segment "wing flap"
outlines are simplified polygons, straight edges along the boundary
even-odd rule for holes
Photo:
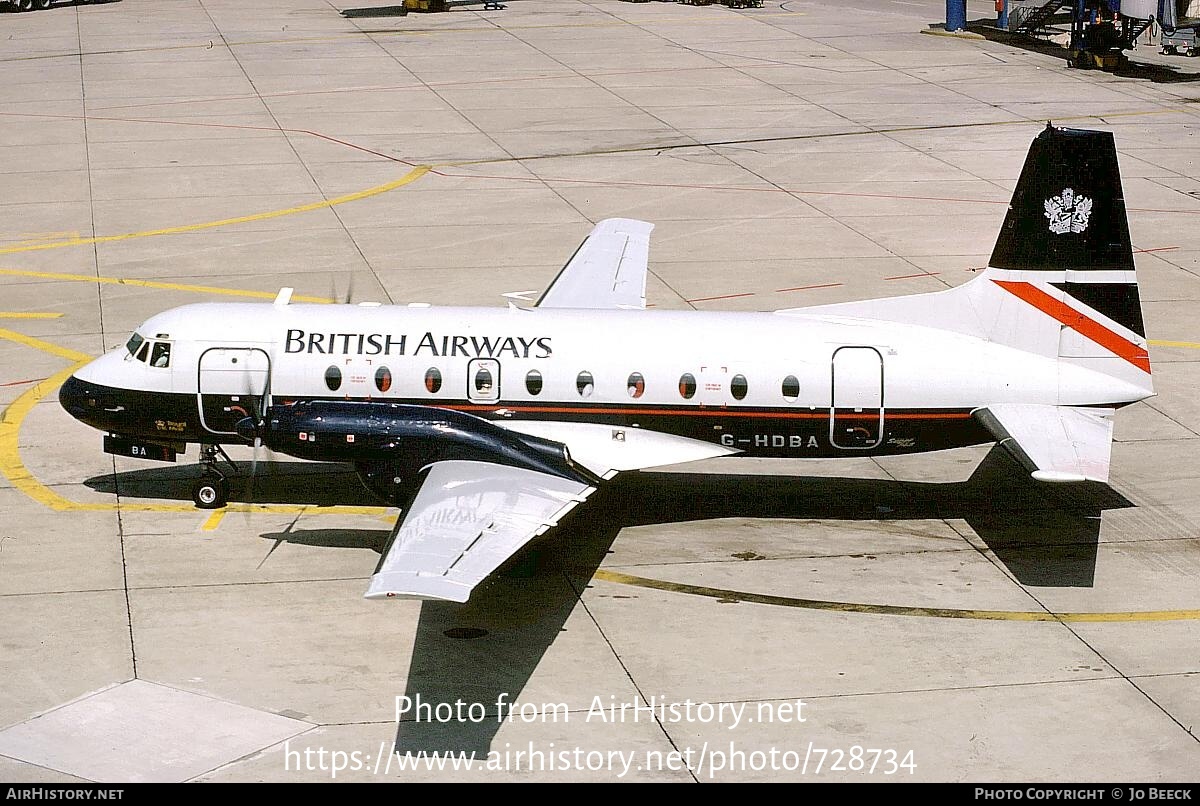
[[[1108,482],[1114,410],[1037,404],[998,404],[975,410],[974,416],[1037,480],[1052,482],[1085,481]]]
[[[453,460],[433,464],[370,583],[364,598],[420,598],[465,602],[476,586],[535,537],[544,533],[596,489],[585,484],[534,471],[484,462]]]
[[[537,308],[644,309],[650,234],[654,225],[631,219],[607,219],[598,223],[536,303]]]

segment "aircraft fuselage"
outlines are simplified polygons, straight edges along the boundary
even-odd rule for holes
[[[236,428],[266,392],[274,406],[306,400],[377,401],[465,412],[520,431],[531,421],[612,425],[614,440],[626,429],[642,429],[711,443],[746,456],[807,458],[919,452],[987,442],[993,439],[970,415],[979,406],[1009,402],[1061,405],[1120,405],[1146,396],[1111,377],[978,338],[934,328],[843,317],[754,313],[244,304],[203,304],[174,309],[150,319],[137,333],[150,345],[112,351],[81,370],[62,390],[63,405],[83,422],[114,434],[161,443],[244,443]],[[166,366],[155,366],[154,355],[167,352]]]

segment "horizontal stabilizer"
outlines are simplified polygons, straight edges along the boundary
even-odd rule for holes
[[[1113,427],[1113,409],[1088,408],[1037,404],[999,404],[974,410],[973,415],[1037,480],[1051,482],[1108,481]]]

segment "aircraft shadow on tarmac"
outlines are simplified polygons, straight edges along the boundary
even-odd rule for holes
[[[734,517],[815,520],[884,520],[964,519],[1022,585],[1064,587],[1093,585],[1102,510],[1134,506],[1124,496],[1101,484],[1046,485],[1035,482],[999,448],[993,448],[966,482],[936,483],[848,478],[639,472],[619,476],[573,512],[536,549],[522,553],[476,590],[468,604],[423,601],[404,694],[425,703],[481,703],[490,715],[481,722],[399,721],[395,745],[400,752],[442,751],[487,753],[498,728],[494,707],[502,694],[514,703],[556,639],[620,531],[625,527]],[[314,489],[323,503],[378,504],[344,465],[284,464],[258,475],[253,492],[258,502],[314,503]],[[125,496],[188,499],[194,466],[129,472],[89,479],[92,488]],[[323,529],[262,534],[265,540],[335,548],[368,546],[382,553],[390,536],[386,530]],[[234,485],[232,500],[247,490]],[[542,689],[554,691],[552,679]]]

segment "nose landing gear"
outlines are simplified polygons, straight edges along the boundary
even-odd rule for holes
[[[195,482],[192,488],[193,501],[196,507],[202,509],[218,509],[225,506],[228,500],[229,484],[227,477],[218,468],[218,458],[224,458],[236,471],[237,467],[228,456],[220,445],[202,444],[200,448],[200,460],[203,467],[203,476]]]

